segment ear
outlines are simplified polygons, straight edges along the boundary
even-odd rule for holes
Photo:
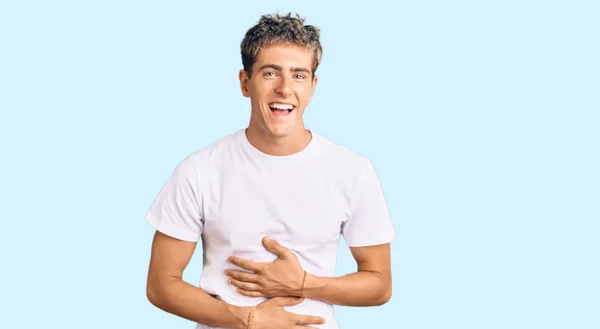
[[[242,93],[243,96],[246,97],[250,97],[250,95],[248,87],[249,78],[247,72],[243,69],[239,71],[239,76],[240,86]]]
[[[312,95],[314,94],[317,84],[318,80],[318,76],[315,75],[313,78],[312,85],[311,98],[312,100]]]

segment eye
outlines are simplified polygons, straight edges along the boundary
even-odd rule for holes
[[[305,79],[305,76],[301,74],[298,74],[294,76],[294,78],[302,80],[303,79]]]
[[[264,73],[264,77],[275,77],[276,75],[276,73],[271,71],[268,71]]]

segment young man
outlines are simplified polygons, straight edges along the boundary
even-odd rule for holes
[[[151,206],[146,218],[157,230],[153,242],[146,294],[153,305],[163,310],[198,323],[197,328],[244,328],[267,329],[300,328],[338,328],[332,305],[372,306],[384,304],[391,296],[390,243],[394,234],[383,193],[373,167],[368,159],[330,141],[304,126],[303,113],[313,94],[317,83],[316,71],[322,55],[318,29],[305,23],[300,17],[266,15],[247,32],[241,44],[243,68],[239,74],[241,92],[251,103],[251,118],[248,126],[189,156],[180,163]],[[343,236],[359,266],[357,272],[341,277],[334,277],[339,239]],[[199,288],[184,282],[182,275],[200,238],[202,240],[204,264]]]

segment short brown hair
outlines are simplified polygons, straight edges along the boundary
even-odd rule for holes
[[[320,36],[319,28],[311,25],[304,25],[305,20],[298,15],[293,18],[290,12],[287,16],[273,15],[264,15],[260,18],[259,22],[247,31],[241,43],[241,54],[243,67],[250,78],[252,67],[260,50],[266,46],[284,43],[293,43],[304,47],[309,50],[313,50],[312,73],[314,75],[321,61],[322,53],[322,48],[319,40]]]

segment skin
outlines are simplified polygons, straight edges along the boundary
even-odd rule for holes
[[[259,294],[272,298],[256,306],[254,329],[267,329],[313,328],[309,325],[325,323],[323,318],[307,315],[298,315],[285,311],[284,306],[297,304],[303,301],[299,296],[341,305],[379,305],[389,300],[391,293],[391,280],[389,254],[389,245],[369,247],[351,248],[358,265],[358,272],[339,278],[324,278],[305,273],[292,252],[273,242],[265,241],[265,247],[279,257],[273,263],[260,264],[234,258],[230,260],[244,268],[253,268],[253,277],[242,277],[239,272],[228,272],[236,281],[231,282],[241,288],[240,293],[252,296]],[[309,131],[305,129],[302,115],[314,92],[318,78],[312,75],[312,52],[295,45],[280,44],[261,49],[253,66],[251,75],[242,70],[239,74],[240,86],[243,95],[251,100],[251,118],[246,134],[251,144],[264,153],[276,156],[284,156],[299,152],[309,143],[312,137]],[[193,321],[220,328],[247,328],[249,308],[231,305],[212,297],[204,291],[183,281],[182,276],[198,243],[179,240],[157,231],[153,240],[147,284],[147,297],[152,304],[165,311]],[[276,117],[268,106],[272,101],[296,105],[293,112],[284,117]]]
[[[264,153],[277,156],[291,155],[300,151],[311,141],[310,132],[305,129],[303,118],[304,112],[314,93],[319,78],[311,73],[312,61],[312,52],[300,46],[291,44],[281,44],[267,47],[260,51],[253,66],[251,78],[244,69],[239,72],[240,87],[243,95],[251,99],[251,116],[249,126],[246,133],[251,144]],[[275,115],[268,105],[274,102],[293,104],[295,108],[291,113],[283,117]]]
[[[311,78],[312,52],[296,45],[278,45],[265,48],[259,54],[253,67],[252,78],[243,70],[239,72],[240,84],[243,95],[251,99],[252,113],[247,135],[250,142],[258,149],[265,153],[273,155],[288,155],[301,151],[310,141],[310,134],[304,127],[302,115],[314,92],[318,78],[315,76]],[[390,244],[375,246],[350,248],[358,268],[357,272],[338,278],[319,277],[308,273],[304,276],[304,271],[293,253],[271,241],[264,244],[267,249],[279,257],[271,264],[254,263],[234,257],[230,259],[232,263],[255,273],[250,275],[239,271],[229,271],[225,274],[231,277],[230,283],[238,288],[239,293],[248,296],[259,297],[301,296],[339,305],[360,306],[382,305],[391,298]],[[276,117],[268,106],[273,102],[282,102],[296,105],[296,109],[284,117]]]
[[[260,51],[253,66],[251,75],[242,70],[239,75],[241,91],[244,96],[250,98],[252,107],[250,123],[246,133],[250,142],[258,149],[267,154],[274,155],[287,155],[295,153],[306,147],[312,137],[304,127],[302,115],[316,87],[317,77],[313,77],[310,71],[312,58],[312,53],[301,47],[292,45],[275,45]],[[220,328],[247,328],[249,308],[231,305],[212,297],[204,291],[183,281],[182,275],[192,256],[197,244],[176,239],[157,231],[154,237],[147,283],[147,297],[152,304],[165,311],[193,321]],[[313,324],[323,324],[325,320],[320,317],[305,315],[297,315],[286,311],[283,307],[301,303],[304,298],[286,297],[279,297],[267,300],[256,307],[254,322],[254,329],[275,329],[308,328]],[[272,102],[281,102],[295,105],[294,111],[285,117],[275,117],[268,106]]]
[[[269,263],[253,262],[236,257],[229,257],[229,262],[253,273],[249,273],[236,270],[226,270],[224,274],[230,277],[229,283],[237,287],[238,293],[252,297],[271,297],[292,296],[303,297],[322,301],[326,303],[349,306],[376,306],[384,304],[391,298],[392,284],[389,243],[375,246],[350,248],[352,254],[357,263],[358,271],[341,277],[320,277],[304,272],[295,254],[290,250],[280,245],[275,241],[267,237],[263,241],[264,248],[277,256],[276,260]]]
[[[165,311],[189,320],[220,328],[244,329],[248,327],[248,321],[249,307],[237,307],[214,298],[204,291],[182,280],[183,272],[191,259],[197,243],[184,241],[173,238],[157,231],[153,239],[150,264],[147,283],[147,297],[152,304]],[[307,325],[324,323],[324,319],[315,316],[297,315],[286,311],[282,306],[299,304],[304,299],[289,297],[270,299],[258,305],[255,314],[254,329],[270,329],[315,328]]]

